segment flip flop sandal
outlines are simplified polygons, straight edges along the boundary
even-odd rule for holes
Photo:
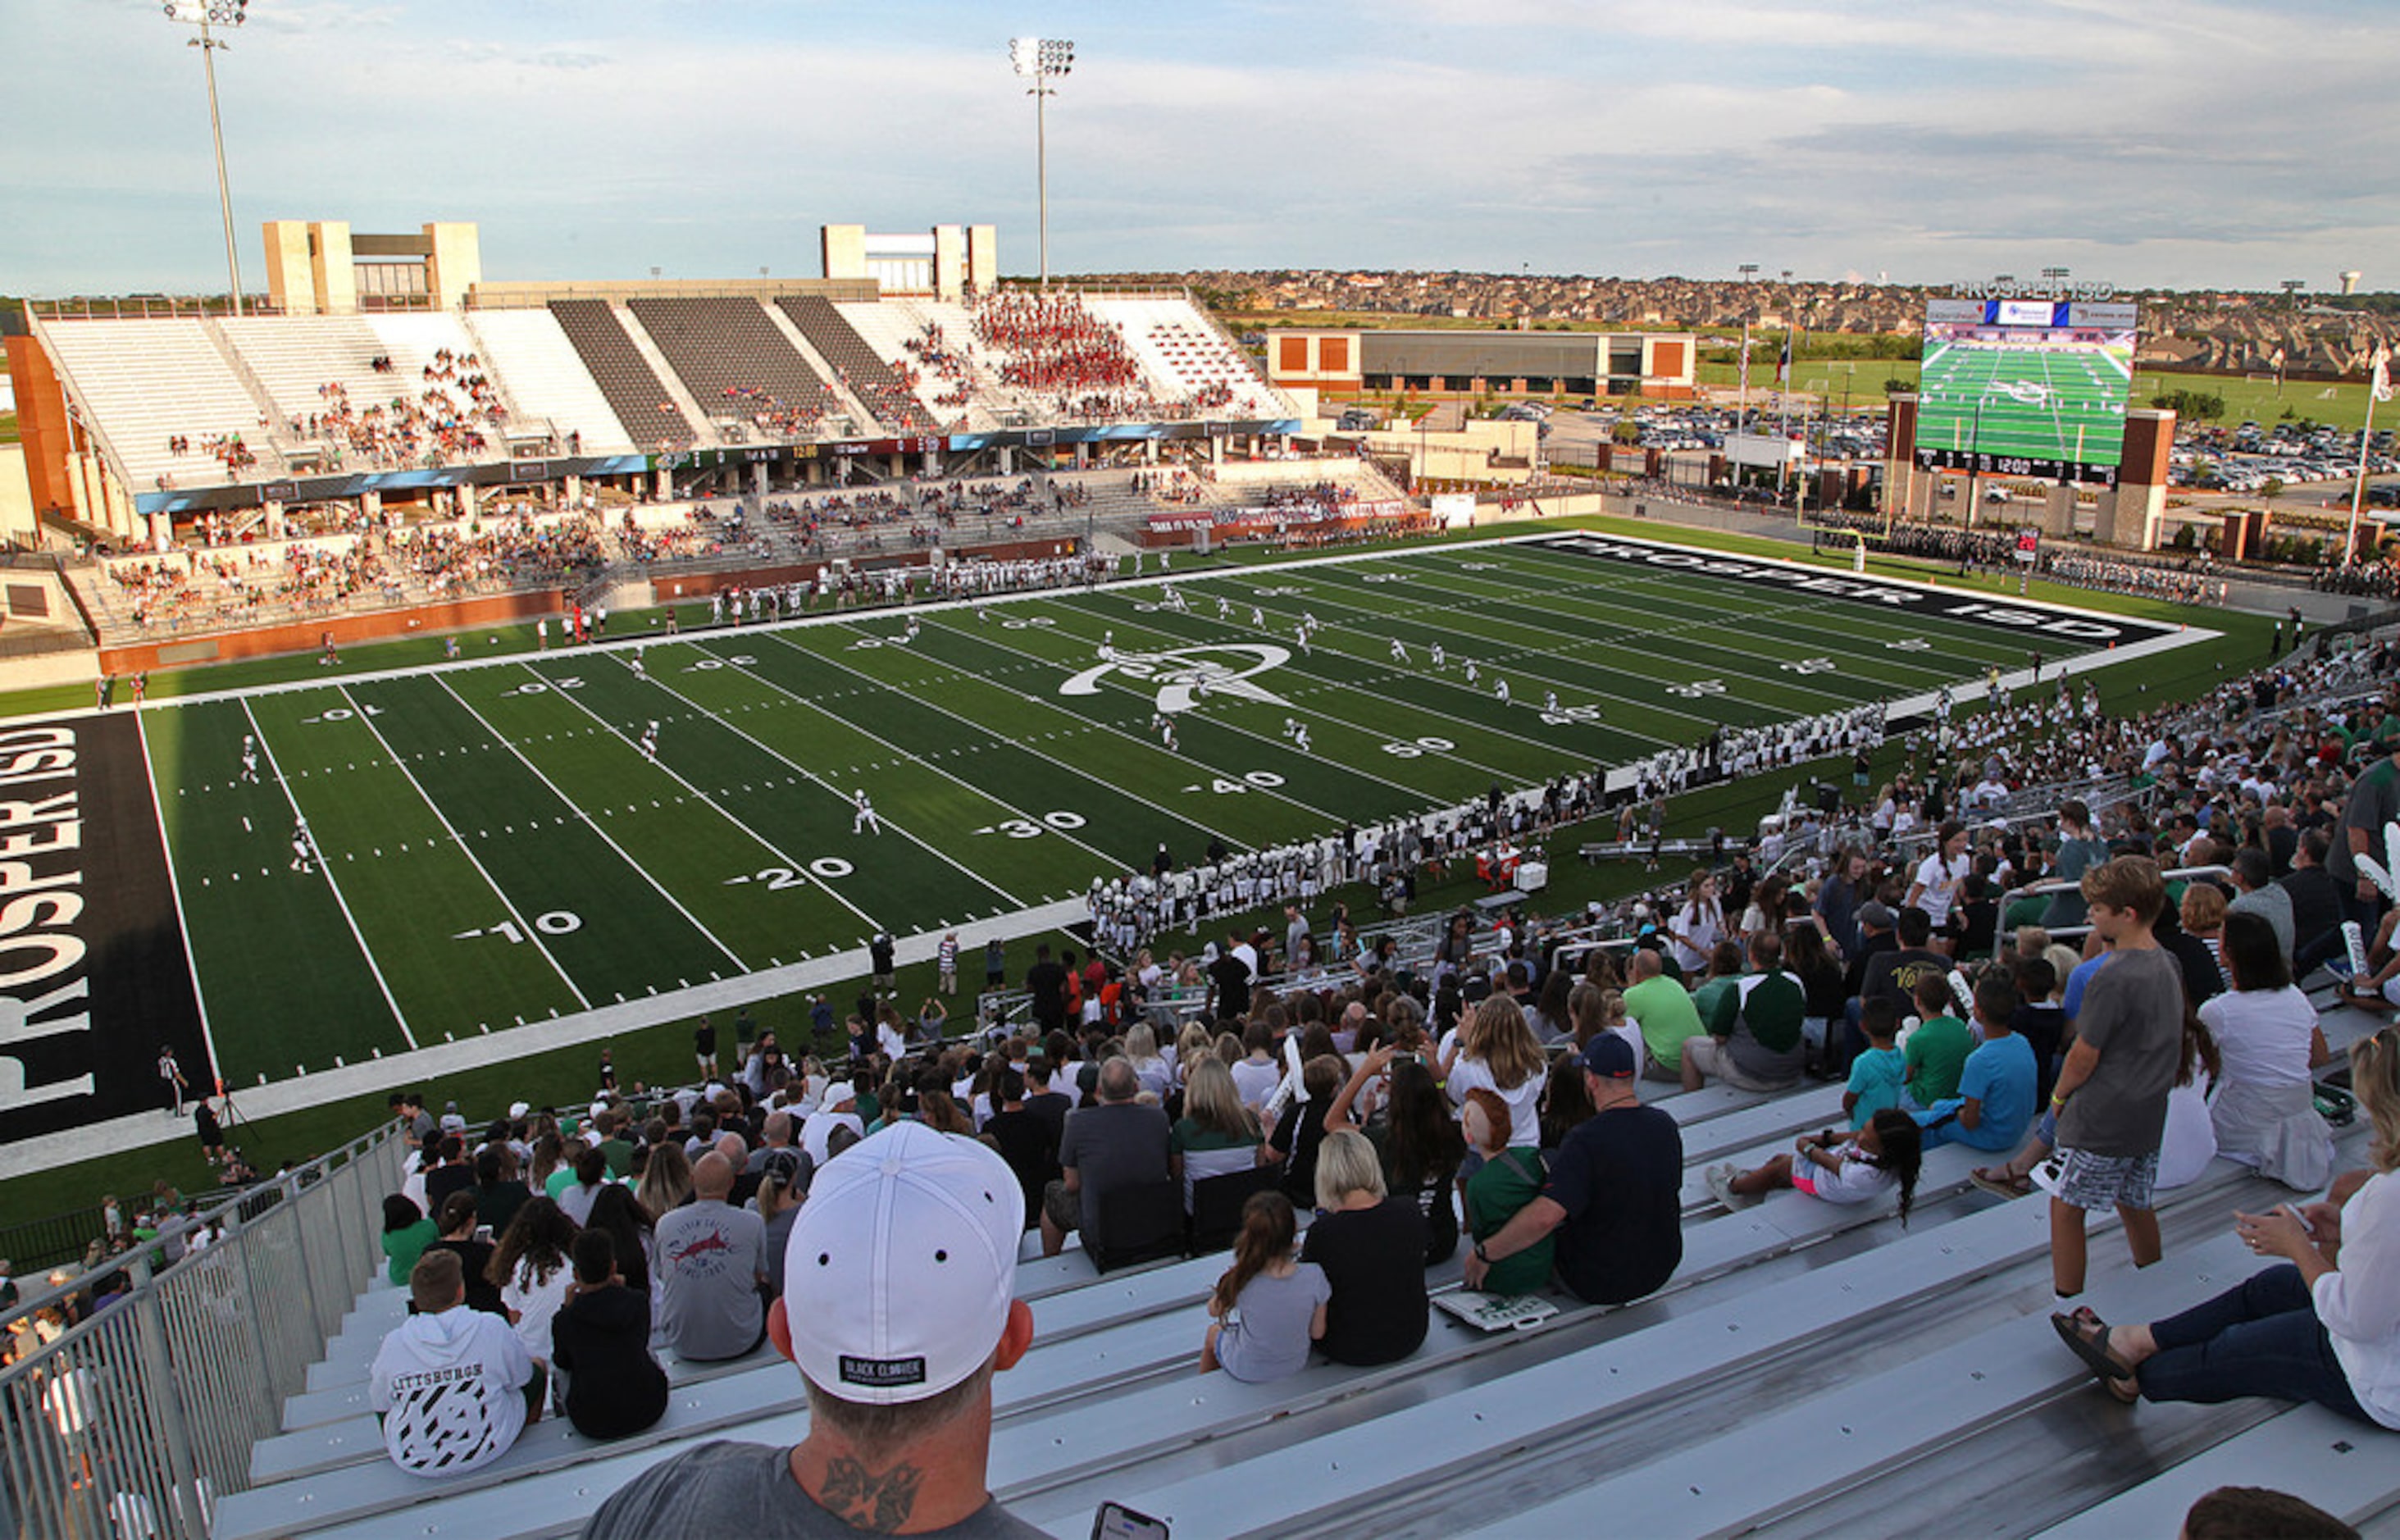
[[[2033,1192],[2031,1180],[2023,1178],[2010,1179],[1990,1177],[1979,1171],[1970,1174],[1970,1182],[1977,1189],[2000,1198],[2011,1200],[2028,1195]]]
[[[2091,1373],[2119,1399],[2130,1402],[2139,1391],[2135,1371],[2116,1359],[2107,1347],[2107,1326],[2087,1307],[2080,1307],[2074,1314],[2052,1313],[2051,1322],[2062,1341],[2081,1359]]]

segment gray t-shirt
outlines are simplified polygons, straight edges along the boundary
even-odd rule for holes
[[[585,1540],[651,1540],[665,1533],[740,1536],[743,1540],[852,1540],[865,1533],[887,1533],[907,1518],[906,1513],[863,1509],[856,1526],[821,1505],[791,1478],[788,1448],[716,1440],[654,1465],[615,1492],[596,1511],[582,1532]],[[1047,1540],[1044,1532],[1019,1520],[992,1500],[961,1522],[937,1530],[920,1532],[924,1540]]]
[[[1091,1105],[1073,1111],[1066,1120],[1058,1155],[1061,1167],[1077,1169],[1080,1186],[1081,1229],[1088,1246],[1096,1236],[1106,1243],[1098,1227],[1100,1199],[1110,1192],[1167,1180],[1170,1126],[1161,1108],[1137,1103]]]
[[[1294,1374],[1306,1366],[1312,1341],[1308,1330],[1316,1306],[1330,1302],[1330,1288],[1321,1265],[1302,1261],[1289,1278],[1261,1274],[1249,1280],[1237,1299],[1240,1320],[1228,1324],[1219,1335],[1216,1350],[1220,1366],[1234,1379],[1254,1383]]]
[[[2384,757],[2359,775],[2345,804],[2339,825],[2333,830],[2325,869],[2347,891],[2354,887],[2359,874],[2348,838],[2353,829],[2366,834],[2369,854],[2380,863],[2385,855],[2381,831],[2387,824],[2400,819],[2400,758]]]
[[[2085,988],[2075,1022],[2079,1038],[2100,1051],[2099,1065],[2069,1098],[2058,1121],[2058,1144],[2099,1156],[2130,1158],[2158,1152],[2164,1130],[2169,1097],[2179,1069],[2186,1009],[2182,968],[2175,953],[2161,947],[2117,951],[2093,974]]]
[[[760,1341],[764,1315],[756,1278],[765,1270],[763,1221],[757,1213],[732,1207],[720,1201],[702,1201],[672,1211],[656,1221],[653,1255],[663,1284],[659,1319],[662,1340],[680,1357],[702,1362],[744,1355]]]

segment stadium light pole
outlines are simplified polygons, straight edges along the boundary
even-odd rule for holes
[[[1070,74],[1075,45],[1070,40],[1021,37],[1013,39],[1008,47],[1014,73],[1033,82],[1027,92],[1035,99],[1037,107],[1037,191],[1038,195],[1041,288],[1045,293],[1048,288],[1046,169],[1046,99],[1057,93],[1051,82]]]
[[[243,307],[218,94],[213,66],[213,54],[230,44],[214,34],[212,28],[239,29],[246,20],[248,0],[165,0],[163,10],[169,20],[198,27],[198,36],[187,40],[188,45],[202,50],[230,289],[229,297],[234,315],[241,316]]]

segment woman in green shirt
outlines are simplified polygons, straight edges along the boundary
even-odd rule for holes
[[[1466,1223],[1480,1254],[1481,1243],[1503,1228],[1521,1208],[1540,1193],[1546,1174],[1537,1150],[1511,1147],[1511,1115],[1507,1102],[1489,1088],[1476,1087],[1468,1092],[1461,1115],[1466,1141],[1486,1158],[1466,1185]],[[1490,1264],[1482,1287],[1485,1292],[1506,1296],[1530,1294],[1547,1287],[1551,1273],[1554,1239],[1547,1234],[1533,1245]]]
[[[382,1247],[388,1261],[388,1279],[393,1284],[406,1286],[414,1267],[427,1247],[439,1239],[439,1229],[434,1220],[427,1217],[416,1202],[401,1193],[385,1197]]]

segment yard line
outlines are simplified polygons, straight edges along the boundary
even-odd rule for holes
[[[410,1048],[420,1046],[365,940],[335,879],[332,864],[321,850],[316,852],[321,873],[374,979]],[[240,705],[278,784],[299,824],[305,826],[306,820],[289,783],[281,771],[266,730],[245,699]]]
[[[582,1009],[592,1009],[591,1002],[543,942],[541,930],[524,918],[438,804],[428,794],[391,745],[345,682],[336,688],[390,760],[416,792],[459,850],[487,883],[511,920],[550,964]]]
[[[1410,797],[1421,799],[1425,811],[1434,811],[1456,805],[1439,801],[1436,794],[1421,788],[1385,780],[1352,765],[1341,767],[1355,777],[1378,784]],[[1221,716],[1209,715],[1197,718],[1211,725],[1270,746],[1278,755],[1296,753],[1292,745],[1241,727]],[[1275,788],[1254,787],[1269,797],[1342,824],[1350,822],[1351,818],[1310,804]],[[950,624],[945,627],[991,647],[1048,666],[1058,666],[1053,661]],[[1140,692],[1132,687],[1121,684],[1113,673],[1101,678],[1104,686],[1139,698]],[[1103,723],[1107,730],[1123,734],[1123,729]],[[1171,637],[1173,633],[1157,633]],[[1227,773],[1219,766],[1218,773]]]
[[[703,936],[743,973],[756,971],[692,914],[680,900],[611,838],[580,805],[571,799],[504,734],[462,697],[443,678],[436,675],[433,681],[478,722],[556,797],[693,926]]]
[[[1598,756],[1579,749],[1530,737],[1472,717],[1461,716],[1425,701],[1411,699],[1406,702],[1410,709],[1447,723],[1462,743],[1471,737],[1515,742],[1548,756],[1562,756],[1578,768],[1601,762]],[[1446,754],[1426,753],[1421,757],[1447,759],[1486,774],[1516,781],[1523,781],[1525,772],[1491,767],[1454,750]],[[1304,708],[1322,719],[1378,739],[1387,737],[1392,729],[1373,727],[1318,705]],[[1180,645],[1209,645],[1206,640],[1162,628],[1145,620],[1133,618],[1125,624]],[[1345,690],[1355,688],[1305,666],[1304,654],[1300,666],[1286,665],[1292,673],[1316,681],[1327,689]],[[1329,647],[1329,654],[1371,668],[1387,669],[1390,665],[1385,661]],[[1207,626],[1223,627],[1247,639],[1258,634],[1205,616],[1186,615],[1182,618]],[[1603,722],[1595,726],[1656,743],[1665,742]],[[1465,689],[1437,676],[1422,676],[1429,683]],[[1480,702],[1488,699],[1478,691],[1466,691]],[[1345,767],[1363,776],[1368,774],[1354,765]],[[1439,795],[1417,790],[1417,795]]]
[[[211,1087],[223,1083],[223,1076],[197,961],[192,951],[190,929],[184,918],[184,912],[172,852],[169,840],[147,736],[138,714],[135,720],[136,737],[141,745],[160,840],[160,852],[168,875],[188,971],[193,982],[195,1005],[203,1036],[204,1050],[208,1056]]]
[[[1302,573],[1301,580],[1311,583],[1326,603],[1388,626],[1394,622],[1407,623],[1454,640],[1460,636],[1458,630],[1402,616],[1358,602],[1362,596],[1327,578]],[[1560,680],[1521,669],[1516,672],[1542,683],[1559,684],[1626,707],[1685,719],[1705,729],[1717,726],[1713,718],[1667,704],[1618,694],[1586,684]],[[1480,733],[1512,739],[1548,752],[1590,758],[1575,748],[1534,738],[1469,717],[1451,717]],[[1443,675],[1415,670],[1411,664],[1411,672],[1426,685],[1467,695],[1480,702],[1490,698],[1486,692]],[[1604,719],[1600,725],[1611,732],[1659,746],[1680,746],[1678,742]],[[1338,621],[1328,629],[1354,632],[1386,641],[1391,633],[1373,624],[1346,625]],[[1339,657],[1372,664],[1380,661],[1371,653],[1336,652]],[[1450,715],[1442,707],[1425,702],[1411,702],[1420,709],[1436,715]],[[1580,668],[1601,669],[1605,664],[1565,659]],[[1617,642],[1609,636],[1578,639],[1614,646]],[[1533,648],[1553,658],[1562,655]]]
[[[1065,831],[1051,828],[1035,814],[998,797],[988,789],[949,771],[893,742],[869,730],[855,722],[843,719],[843,727],[982,798],[1045,829],[1069,844],[1078,847],[1113,869],[1133,864],[1127,859],[1116,857],[1087,844]],[[828,657],[822,661],[868,683],[885,688],[895,688]],[[825,709],[785,689],[783,693],[821,713]],[[919,707],[941,711],[934,703],[910,694],[909,699]],[[1019,746],[989,729],[977,729],[987,736],[1013,746]],[[761,677],[738,664],[729,664],[736,671],[755,679]],[[945,710],[940,714],[964,721]],[[1092,780],[1087,774],[1079,779]]]
[[[809,871],[809,862],[787,852],[728,810],[697,784],[661,760],[653,762],[655,768],[685,787],[689,794],[747,835],[797,873]],[[879,932],[888,928],[822,879],[815,879],[818,888],[866,924]],[[592,717],[600,728],[623,741],[629,735],[579,700],[575,691],[552,690],[552,694],[569,702]],[[662,686],[714,720],[723,720],[668,687]],[[527,672],[542,677],[527,659],[519,665]]]
[[[1229,847],[1244,850],[1255,849],[1243,841],[1232,838],[1196,816],[1176,812],[1125,786],[1111,786],[1116,794],[1149,808],[1173,822],[1207,831],[1227,839]],[[811,652],[779,634],[770,638],[811,661],[831,665],[882,688],[897,690],[900,687],[877,680],[830,657]],[[911,695],[910,699],[922,708],[932,710],[979,732],[997,738],[1002,736],[995,730],[923,697]],[[1002,740],[1022,751],[1055,766],[1080,780],[1092,781],[1098,779],[1042,751],[1027,740]],[[917,653],[909,655],[948,671],[960,678],[990,684],[944,661],[926,654]],[[1045,705],[1029,692],[1010,689],[1019,699]],[[1130,735],[1118,733],[1151,749],[1156,748],[1145,740],[1132,739]],[[1081,721],[1090,720],[1060,709],[1058,714]],[[784,694],[811,704],[789,690],[783,690]],[[1106,724],[1094,724],[1105,730],[1117,731]]]
[[[1507,665],[1517,677],[1547,685],[1558,685],[1636,710],[1685,719],[1703,729],[1712,729],[1719,725],[1716,717],[1685,710],[1673,705],[1615,693],[1582,681],[1562,679],[1523,665],[1514,660],[1540,657],[1553,659],[1582,670],[1605,671],[1612,666],[1603,661],[1587,661],[1545,647],[1499,643],[1497,638],[1483,638],[1517,649],[1504,655],[1509,661]],[[1326,579],[1306,577],[1328,604],[1386,623],[1401,621],[1456,639],[1458,631],[1402,617],[1358,603],[1348,589],[1327,586]],[[1645,633],[1625,630],[1620,636],[1580,637],[1576,645],[1624,647],[1635,636],[1668,634],[1683,627]],[[1609,729],[1663,746],[1682,746],[1678,742],[1603,720]],[[1421,675],[1428,684],[1482,698],[1482,693],[1441,675]],[[1548,636],[1548,629],[1525,620],[1504,620],[1502,623]],[[1532,743],[1542,743],[1499,729],[1479,725],[1479,730],[1493,732]],[[1499,668],[1504,664],[1487,651],[1475,661]],[[1386,634],[1372,625],[1343,627],[1374,635]],[[1556,752],[1575,753],[1560,745],[1543,744]],[[1411,583],[1421,591],[1440,586],[1428,583]],[[1690,623],[1695,626],[1713,623],[1697,618]],[[1755,675],[1733,670],[1740,677],[1755,679]],[[1490,604],[1491,595],[1470,595]],[[1467,654],[1459,653],[1463,662]]]
[[[1968,627],[1937,616],[1882,614],[1842,599],[1795,593],[1779,595],[1784,602],[1752,607],[1729,607],[1717,616],[1695,617],[1694,624],[1708,624],[1723,620],[1780,619],[1792,615],[1789,624],[1848,644],[1888,633],[1894,637],[1924,632],[1961,644],[2004,641],[2004,634],[1984,628]],[[1493,552],[1507,563],[1503,571],[1522,573],[1530,581],[1569,572],[1580,558],[1532,545],[1521,550]],[[1689,606],[1698,595],[1693,588],[1665,574],[1626,573],[1619,577],[1617,592],[1637,593],[1647,598]],[[1983,651],[1965,652],[1937,646],[1920,657],[1943,659],[1978,670],[1989,661]],[[1902,663],[1904,671],[1938,679],[1948,676],[1943,670],[1927,664]],[[1856,633],[1811,622],[1811,617],[1829,620],[1852,620],[1863,630]],[[1589,593],[1564,595],[1564,601],[1590,608],[1598,601]]]
[[[1859,703],[1853,696],[1799,683],[1788,683],[1776,675],[1730,666],[1694,662],[1689,666],[1723,672],[1753,683],[1820,697],[1842,710]],[[1519,599],[1501,599],[1434,582],[1415,586],[1489,605],[1495,603],[1515,610],[1532,607]],[[1678,635],[1696,630],[1722,629],[1727,617],[1695,617],[1687,623],[1634,634],[1643,637]],[[1778,660],[1742,648],[1705,640],[1710,648],[1774,667]],[[1522,657],[1548,658],[1569,662],[1580,661],[1548,648],[1535,647],[1518,654]],[[1508,620],[1504,622],[1539,633],[1542,628],[1531,620]],[[1546,683],[1568,683],[1536,673],[1532,676]],[[1771,709],[1784,709],[1761,701]],[[1566,603],[1582,603],[1570,597]],[[1584,662],[1585,667],[1602,666]]]
[[[814,772],[743,729],[720,715],[702,707],[670,684],[654,681],[733,733],[799,773],[846,805],[853,805],[850,797]],[[890,826],[901,837],[968,878],[970,881],[1002,897],[1020,909],[1030,906],[1009,891],[931,844],[895,821]],[[804,698],[728,659],[727,666],[778,693],[798,701]]]
[[[1906,694],[1920,687],[1907,679],[1886,676],[1864,666],[1871,662],[1922,676],[1934,684],[1962,676],[1951,670],[1879,658],[1855,650],[1861,637],[1857,634],[1819,627],[1796,617],[1785,622],[1828,640],[1791,641],[1794,649],[1816,646],[1856,661],[1861,667],[1845,675]],[[1754,608],[1730,608],[1719,615],[1696,617],[1688,621],[1650,631],[1630,634],[1630,638],[1681,634],[1695,628],[1722,627],[1728,622],[1748,620],[1785,620],[1786,615],[1833,614],[1831,606],[1842,601],[1808,600],[1795,595],[1787,605]],[[1647,604],[1692,602],[1688,590],[1677,600],[1677,584],[1661,578],[1628,577],[1625,592],[1638,592]],[[1505,569],[1526,577],[1526,584],[1507,584],[1478,575],[1476,579],[1534,597],[1543,564],[1508,553],[1517,564]],[[1985,656],[1945,652],[1938,648],[1925,655],[1950,659],[1970,673],[1990,661]],[[1597,603],[1584,594],[1561,595],[1560,603],[1589,610]],[[1711,647],[1743,657],[1770,661],[1747,649],[1711,642]],[[1779,678],[1736,670],[1743,677],[1781,684]],[[1879,617],[1861,615],[1861,624],[1880,620]],[[1554,559],[1561,564],[1575,558],[1559,556]]]

